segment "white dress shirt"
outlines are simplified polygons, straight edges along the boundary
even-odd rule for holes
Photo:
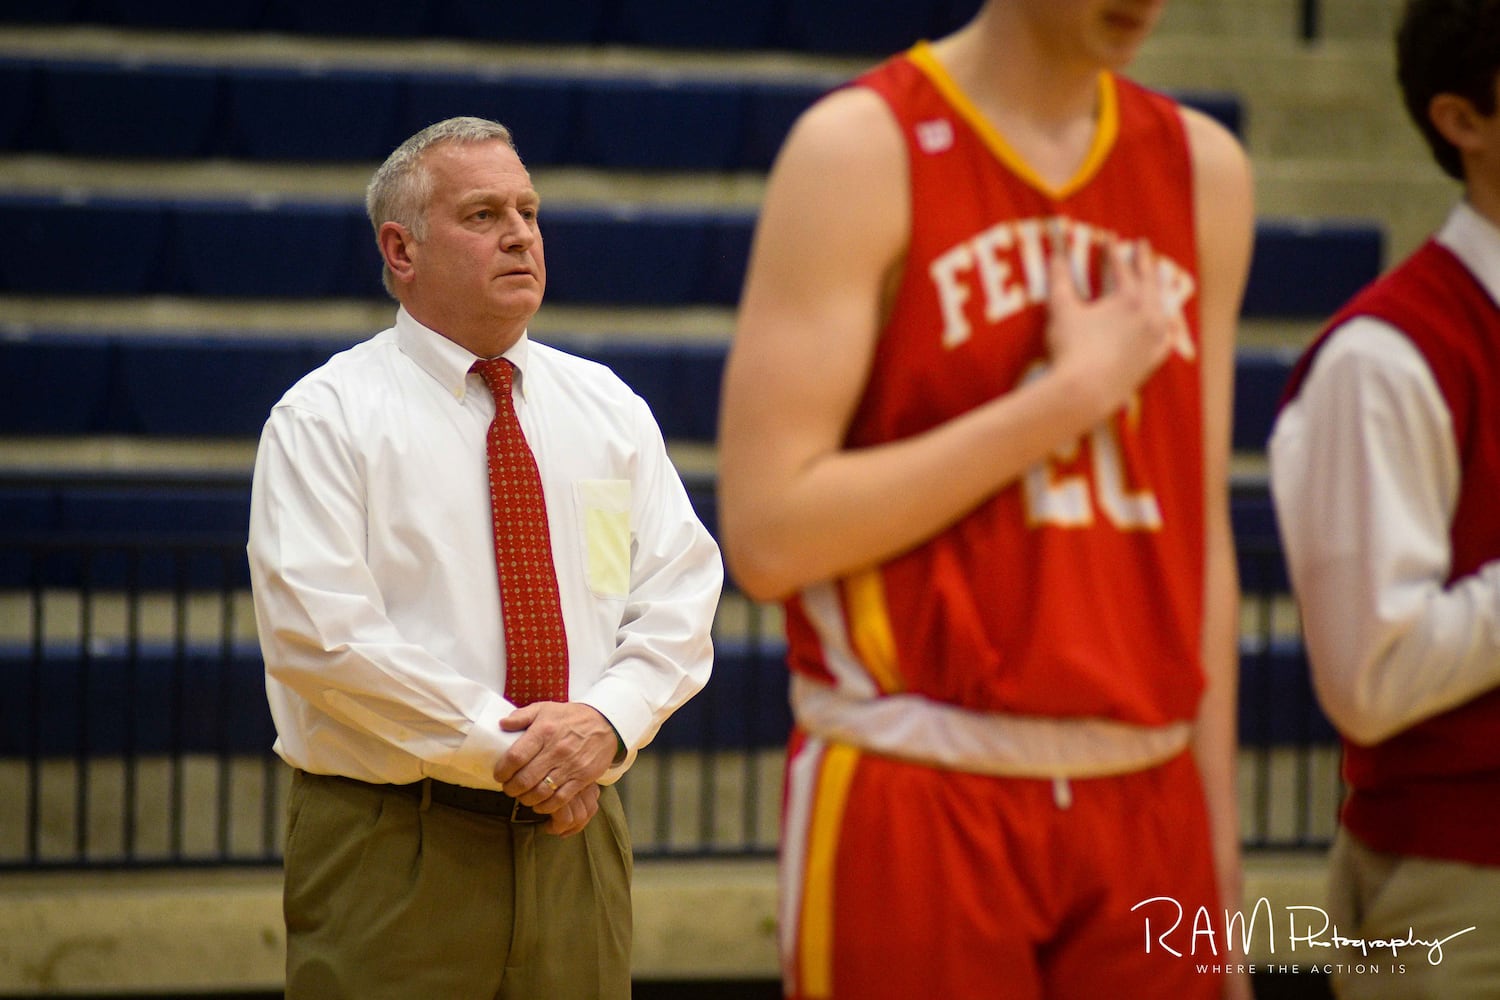
[[[248,549],[256,615],[279,754],[294,767],[381,783],[409,783],[428,777],[477,788],[497,788],[493,767],[519,734],[502,732],[498,721],[516,708],[503,697],[505,661],[485,446],[495,402],[480,376],[468,372],[476,356],[419,323],[402,309],[394,327],[335,357],[295,385],[274,408],[263,432],[255,468]],[[569,652],[571,700],[594,706],[611,722],[630,752],[603,779],[617,780],[668,716],[707,683],[712,661],[710,630],[724,574],[718,548],[696,517],[647,405],[608,369],[523,338],[504,355],[518,367],[514,396],[519,421],[540,467]]]
[[[1478,573],[1445,587],[1451,564],[1450,526],[1460,489],[1460,464],[1449,411],[1429,367],[1413,343],[1386,322],[1358,316],[1333,333],[1316,358],[1299,395],[1280,415],[1269,443],[1272,488],[1292,581],[1299,600],[1315,687],[1325,711],[1343,734],[1358,744],[1373,744],[1500,685],[1500,563],[1490,561]],[[1500,229],[1461,202],[1435,237],[1475,275],[1495,301],[1500,303]]]

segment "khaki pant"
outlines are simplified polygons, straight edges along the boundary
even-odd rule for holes
[[[533,826],[423,801],[395,789],[296,772],[290,793],[284,900],[287,935],[287,1000],[467,1000],[611,1000],[630,996],[631,904],[631,854],[623,811],[614,788],[603,788],[599,811],[582,833],[563,840]]]
[[[1330,857],[1329,916],[1343,938],[1365,940],[1368,954],[1349,944],[1316,959],[1320,966],[1331,965],[1330,978],[1339,1000],[1493,1000],[1500,997],[1500,868],[1379,853],[1371,850],[1341,829]],[[1439,952],[1426,943],[1403,944],[1407,941],[1434,942],[1446,938]],[[1396,946],[1377,947],[1375,941],[1398,942]]]

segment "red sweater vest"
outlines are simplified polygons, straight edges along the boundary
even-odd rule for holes
[[[1334,319],[1293,370],[1285,398],[1294,398],[1327,334],[1352,317],[1364,315],[1383,320],[1404,333],[1424,357],[1450,410],[1461,468],[1460,494],[1450,530],[1452,560],[1447,584],[1451,585],[1500,555],[1500,381],[1500,309],[1454,254],[1430,240],[1400,267],[1356,296]],[[1500,690],[1494,690],[1459,707],[1415,725],[1381,743],[1365,747],[1345,741],[1344,773],[1351,790],[1343,810],[1344,826],[1376,850],[1486,864],[1500,864],[1500,704]]]

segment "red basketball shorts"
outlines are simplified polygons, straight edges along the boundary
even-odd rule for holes
[[[1181,904],[1185,927],[1202,906],[1217,922],[1224,916],[1217,895],[1201,781],[1190,752],[1150,770],[1119,776],[1061,781],[993,777],[942,770],[869,754],[798,733],[788,761],[781,864],[781,952],[786,996],[803,1000],[911,1000],[917,998],[1008,1000],[1150,1000],[1218,997],[1223,981],[1201,956],[1174,956],[1158,945],[1148,948],[1145,912],[1150,909],[1153,937],[1162,931],[1163,902],[1135,911],[1135,905],[1164,896]]]

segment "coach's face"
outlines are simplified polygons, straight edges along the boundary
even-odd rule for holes
[[[481,356],[496,356],[516,341],[542,302],[545,285],[545,265],[538,216],[540,199],[520,158],[505,142],[497,140],[474,143],[448,142],[433,147],[423,156],[432,184],[424,239],[409,241],[410,273],[401,300],[416,319]]]

